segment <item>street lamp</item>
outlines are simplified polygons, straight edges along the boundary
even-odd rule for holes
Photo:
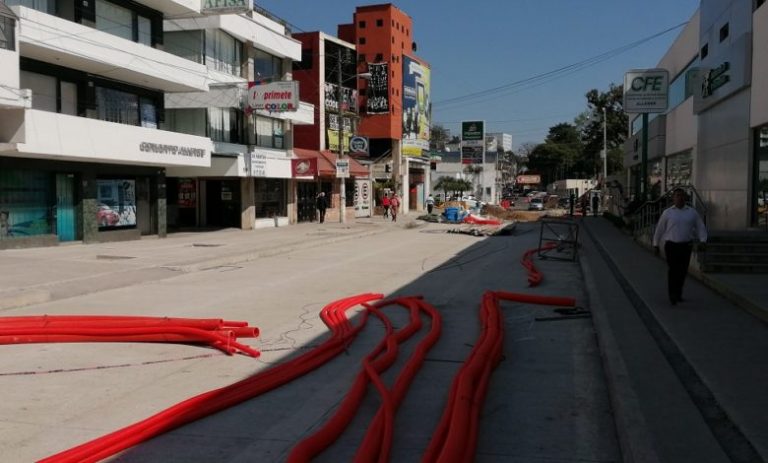
[[[605,105],[602,109],[603,115],[603,174],[603,183],[605,184],[607,177],[607,157],[608,153],[607,140],[607,122],[606,109]]]

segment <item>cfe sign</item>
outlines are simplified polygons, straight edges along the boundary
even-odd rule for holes
[[[657,113],[666,112],[668,105],[669,72],[665,69],[645,69],[643,70],[631,70],[625,73],[624,84],[624,111],[628,113]]]

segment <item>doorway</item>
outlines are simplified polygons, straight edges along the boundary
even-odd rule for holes
[[[206,180],[206,211],[207,225],[212,227],[233,228],[241,228],[241,217],[240,202],[241,198],[240,183],[240,179],[235,180]]]
[[[317,185],[313,182],[297,182],[297,222],[311,222],[315,220],[316,214],[315,199],[317,195]]]
[[[74,190],[74,175],[58,173],[56,176],[56,231],[59,241],[74,241],[76,236],[75,221]]]

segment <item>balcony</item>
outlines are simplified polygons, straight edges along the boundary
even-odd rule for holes
[[[208,88],[207,84],[208,72],[205,66],[145,45],[137,43],[70,21],[29,8],[21,6],[13,6],[12,9],[20,18],[18,31],[21,56],[59,65],[140,86],[169,92],[204,91]]]
[[[202,137],[55,113],[46,111],[28,109],[16,112],[20,116],[3,118],[0,122],[0,155],[7,156],[121,164],[166,166],[191,166],[210,167],[213,144],[210,139]]]
[[[201,4],[200,0],[137,0],[137,2],[155,10],[162,12],[165,16],[172,16],[176,17],[181,16],[190,16],[196,14],[200,14],[200,8]]]
[[[165,32],[188,30],[213,29],[221,29],[239,40],[247,43],[249,42],[255,47],[279,57],[286,57],[297,61],[301,59],[301,43],[290,36],[286,36],[284,27],[273,21],[254,13],[254,18],[246,16],[233,14],[171,20],[164,21],[164,28]]]

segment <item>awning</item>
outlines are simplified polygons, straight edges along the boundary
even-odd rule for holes
[[[294,153],[297,157],[307,159],[316,158],[318,167],[318,176],[331,176],[335,177],[336,173],[336,161],[339,156],[335,153],[328,151],[312,150],[308,149],[294,148]],[[369,173],[367,168],[351,157],[345,156],[350,165],[350,175],[353,177],[368,177]]]

